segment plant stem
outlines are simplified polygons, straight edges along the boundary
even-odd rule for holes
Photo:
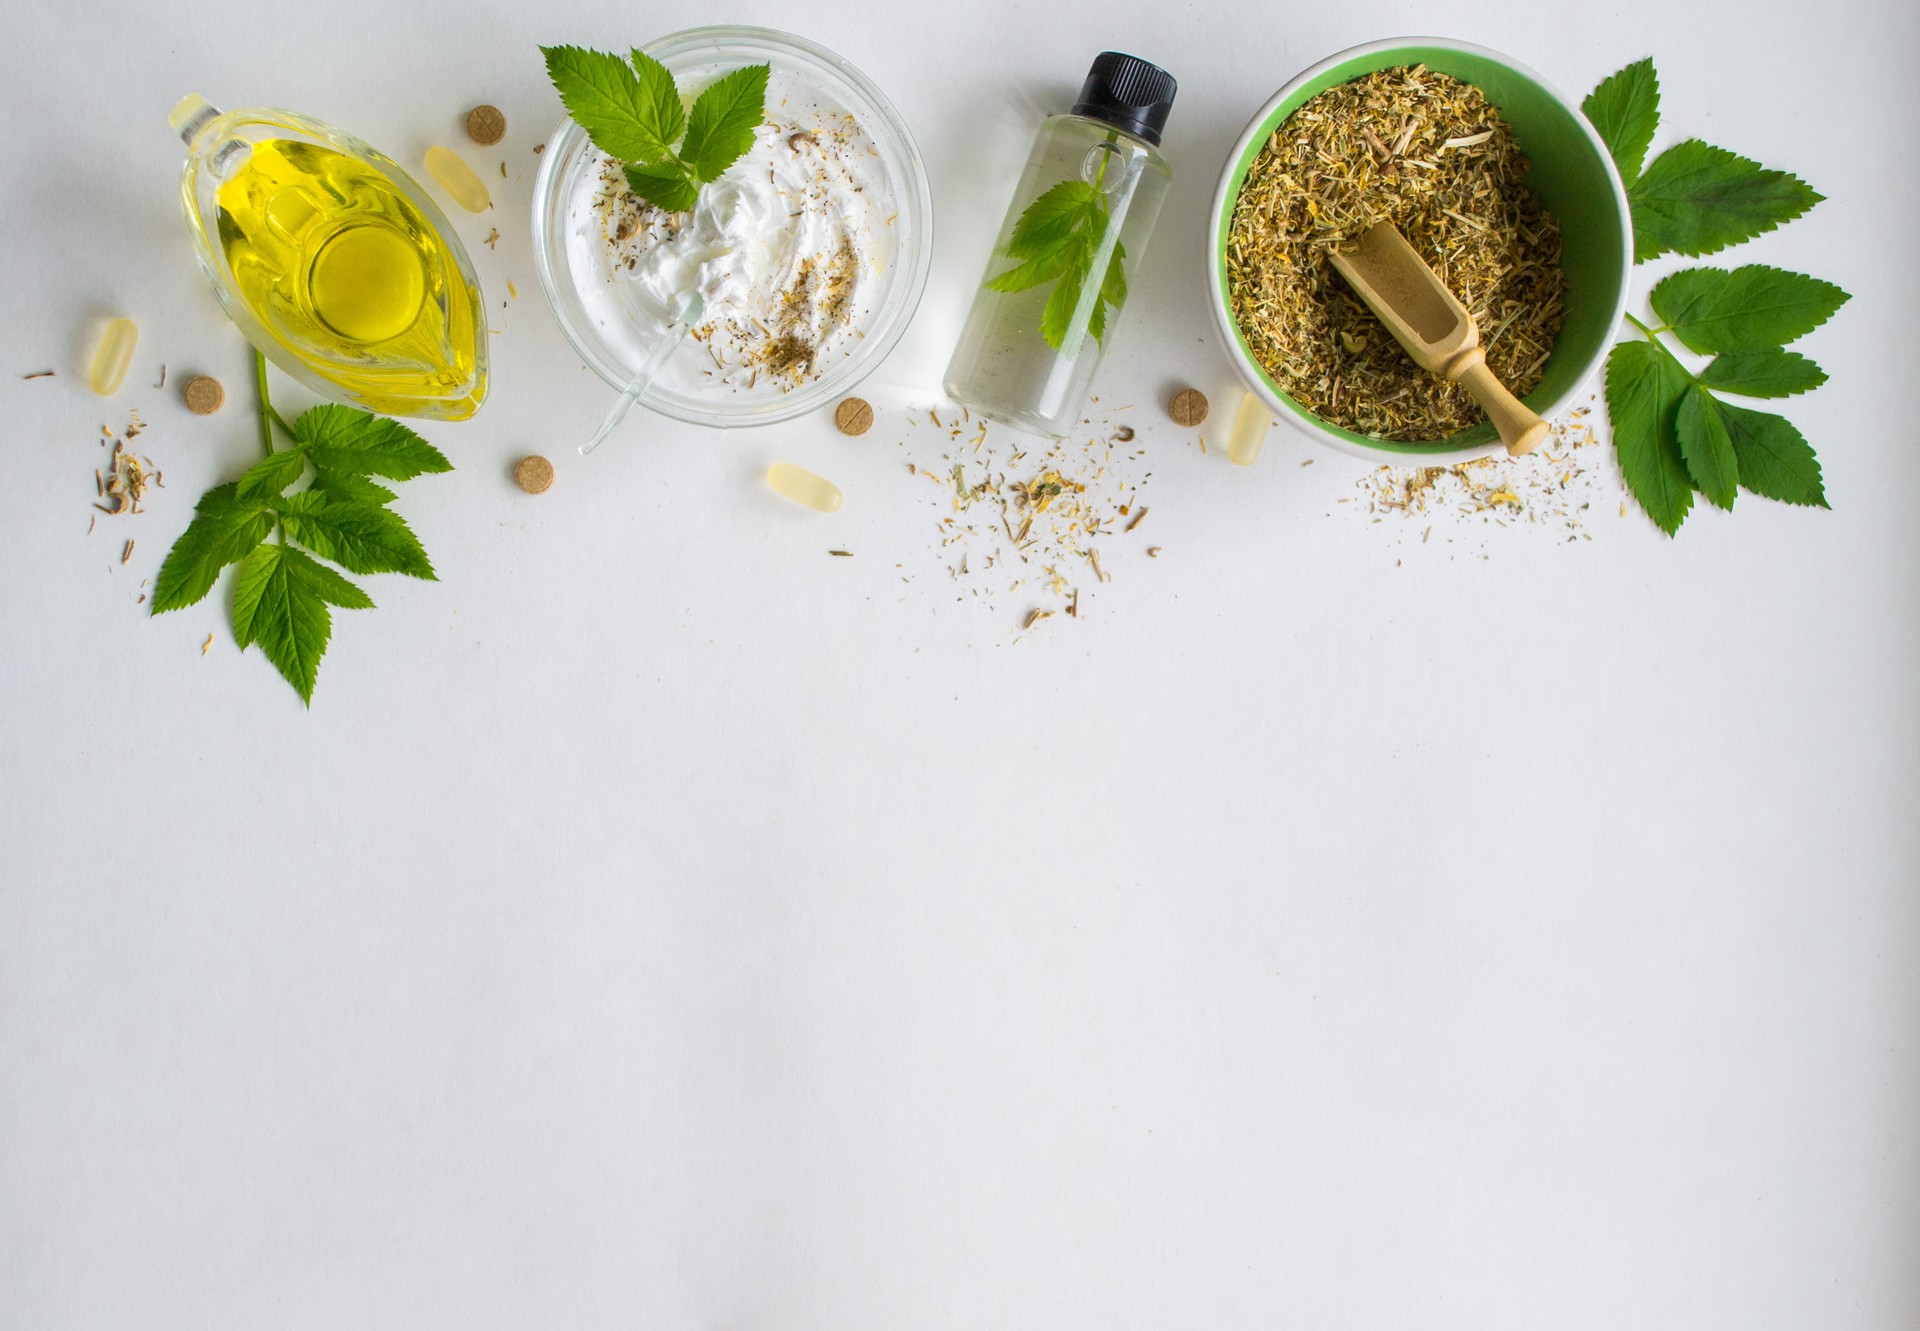
[[[257,415],[260,439],[264,453],[270,457],[274,452],[271,429],[271,419],[277,419],[270,402],[264,355],[256,349],[254,357],[258,405]]]
[[[292,433],[272,406],[270,400],[265,360],[262,353],[255,349],[255,375],[259,408],[258,415],[259,431],[263,450],[270,458],[275,452],[272,437],[272,425],[277,423],[283,432]],[[283,549],[286,545],[286,535],[284,525],[276,512],[274,519],[274,537]]]
[[[269,424],[276,426],[289,437],[295,437],[293,430],[272,405],[268,393],[264,357],[256,350],[256,374],[261,413],[260,428],[264,450],[269,454],[274,452]]]

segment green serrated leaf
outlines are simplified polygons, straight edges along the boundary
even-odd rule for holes
[[[1673,146],[1656,158],[1629,190],[1637,262],[1670,252],[1698,257],[1754,237],[1802,215],[1824,197],[1791,173],[1767,169],[1753,161],[1695,139]]]
[[[657,59],[636,48],[630,51],[630,61],[639,79],[642,97],[656,123],[661,141],[670,150],[671,145],[680,140],[687,128],[686,108],[671,73]]]
[[[1800,353],[1776,347],[1755,350],[1722,353],[1698,375],[1701,383],[1720,392],[1758,398],[1778,398],[1810,391],[1826,383],[1827,376],[1815,362]]]
[[[736,69],[706,88],[694,102],[680,156],[701,182],[712,182],[752,147],[756,130],[765,118],[765,96],[770,66],[763,64]]]
[[[421,474],[452,471],[452,463],[430,443],[400,422],[344,406],[326,405],[310,408],[291,423],[291,431],[318,470],[356,476],[376,476],[403,481]]]
[[[1044,253],[1020,263],[991,279],[985,284],[991,290],[1008,293],[1027,290],[1058,278],[1074,258],[1074,247],[1070,241],[1064,241],[1060,245]]]
[[[670,76],[666,77],[666,99],[660,95],[658,75],[649,75],[646,82],[634,64],[611,54],[571,46],[541,47],[550,77],[568,113],[602,152],[622,162],[653,162],[665,159],[684,126],[684,112]]]
[[[1762,265],[1749,265],[1731,271],[1706,266],[1674,272],[1655,286],[1649,298],[1655,311],[1687,347],[1700,353],[1775,348],[1800,337],[1822,324],[1850,298],[1836,285],[1806,275]]]
[[[303,494],[312,493],[383,506],[398,498],[394,491],[362,476],[334,471],[318,471]]]
[[[236,640],[243,650],[256,640],[256,622],[264,592],[269,581],[278,569],[283,547],[269,543],[262,544],[252,551],[242,563],[234,583],[233,622]]]
[[[1034,258],[1051,251],[1068,241],[1076,231],[1088,226],[1090,213],[1097,210],[1105,217],[1098,191],[1088,182],[1071,180],[1053,186],[1028,205],[1017,222],[1005,250],[1007,256],[1019,259]]]
[[[1057,280],[1042,313],[1041,330],[1044,340],[1056,350],[1061,348],[1070,329],[1087,273],[1087,264],[1083,262],[1067,269]]]
[[[1755,494],[1792,504],[1827,508],[1822,472],[1814,452],[1795,426],[1782,416],[1726,403],[1719,404],[1738,464],[1741,486]]]
[[[698,186],[687,177],[684,169],[673,162],[656,166],[626,166],[624,173],[629,188],[636,196],[666,212],[681,213],[690,211],[698,200]]]
[[[355,573],[396,572],[427,580],[435,580],[434,570],[418,539],[398,514],[379,506],[306,491],[278,506],[288,537]]]
[[[1100,299],[1094,303],[1089,318],[1089,332],[1097,342],[1104,343],[1109,318],[1107,308],[1111,304],[1116,312],[1126,297],[1126,281],[1123,268],[1124,247],[1116,240],[1101,282]]]
[[[196,516],[170,550],[156,576],[149,611],[154,615],[196,604],[208,594],[224,567],[241,561],[266,538],[272,527],[272,517],[259,502],[239,500],[235,484],[226,484],[204,494],[196,507]]]
[[[327,604],[348,609],[372,609],[375,604],[365,591],[334,570],[318,562],[302,551],[290,547],[283,550],[283,564],[289,574]]]
[[[1125,303],[1128,295],[1128,284],[1124,269],[1125,253],[1124,246],[1116,240],[1102,284],[1102,298],[1105,303],[1114,306],[1116,311]]]
[[[329,603],[349,608],[370,608],[373,602],[357,587],[296,548],[264,543],[248,557],[235,584],[234,629],[242,647],[256,644],[309,705],[320,661],[326,651],[331,631]]]
[[[1638,177],[1659,121],[1659,85],[1653,62],[1650,57],[1627,66],[1605,79],[1584,101],[1581,109],[1600,135],[1616,165],[1624,182],[1630,186]]]
[[[249,468],[240,478],[236,485],[236,496],[241,499],[263,499],[281,493],[304,473],[308,460],[303,448],[295,447],[270,454]]]
[[[1097,341],[1103,340],[1107,326],[1107,306],[1125,302],[1124,248],[1116,242],[1107,270],[1096,279],[1091,269],[1110,221],[1103,197],[1089,181],[1065,180],[1039,196],[1023,211],[1002,254],[1024,261],[986,281],[987,288],[1003,292],[1025,291],[1052,281],[1056,283],[1042,311],[1041,334],[1055,350],[1063,345],[1086,283],[1099,280],[1101,298],[1091,304],[1087,329]]]
[[[1605,394],[1618,459],[1628,488],[1655,523],[1670,536],[1677,531],[1691,507],[1693,490],[1675,426],[1679,403],[1690,385],[1690,377],[1671,355],[1651,342],[1635,340],[1616,344],[1607,360]]]
[[[1680,448],[1690,476],[1697,489],[1711,502],[1724,509],[1732,509],[1739,481],[1737,460],[1721,406],[1709,392],[1695,383],[1683,394],[1676,416],[1676,425]]]

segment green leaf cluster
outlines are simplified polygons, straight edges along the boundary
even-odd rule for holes
[[[1626,184],[1633,218],[1636,263],[1671,252],[1697,258],[1755,237],[1802,215],[1825,198],[1797,177],[1692,138],[1670,148],[1642,168],[1659,122],[1659,84],[1651,58],[1629,65],[1603,81],[1583,103],[1583,112],[1599,133]]]
[[[1002,254],[1017,263],[985,281],[988,289],[1011,294],[1054,283],[1042,312],[1041,332],[1048,345],[1057,350],[1063,345],[1088,283],[1099,282],[1099,298],[1091,303],[1088,331],[1099,342],[1105,338],[1109,305],[1117,312],[1127,296],[1123,246],[1116,240],[1101,274],[1092,272],[1111,221],[1104,197],[1096,183],[1074,180],[1058,183],[1035,199],[1022,213]]]
[[[232,609],[235,634],[241,648],[256,644],[308,704],[331,633],[331,608],[372,609],[370,596],[321,559],[357,574],[395,572],[432,581],[437,575],[408,523],[388,507],[397,495],[378,480],[400,481],[453,469],[450,461],[427,441],[396,421],[337,405],[317,406],[289,423],[280,420],[265,396],[264,362],[257,359],[262,436],[269,453],[238,479],[210,490],[198,501],[193,520],[171,549],[157,575],[150,608],[157,615],[204,600],[226,566],[239,564]],[[274,449],[271,434],[277,425],[291,446]],[[288,493],[305,476],[308,484]]]
[[[1728,397],[1771,399],[1808,392],[1827,381],[1818,364],[1785,346],[1825,323],[1850,297],[1840,287],[1806,275],[1757,264],[1730,270],[1704,266],[1675,272],[1656,285],[1649,298],[1660,327],[1629,317],[1645,337],[1614,346],[1606,364],[1605,393],[1616,449],[1628,489],[1657,525],[1672,535],[1688,515],[1696,492],[1718,507],[1731,509],[1738,489],[1794,504],[1827,507],[1819,461],[1799,430],[1786,418],[1724,400]],[[1604,80],[1582,104],[1628,186],[1637,262],[1671,253],[1700,257],[1739,243],[1793,220],[1823,199],[1805,181],[1697,140],[1682,141],[1643,166],[1659,122],[1659,85],[1651,59],[1630,65]],[[1715,357],[1696,374],[1662,340],[1669,333],[1691,352]]]
[[[763,122],[769,66],[763,64],[735,69],[702,91],[689,110],[669,71],[655,59],[636,49],[627,57],[571,46],[542,47],[549,76],[569,114],[599,149],[623,164],[628,184],[636,195],[671,213],[692,210],[701,185],[714,181],[752,147],[755,129]]]

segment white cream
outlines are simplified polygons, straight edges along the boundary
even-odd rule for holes
[[[881,285],[893,259],[896,204],[887,173],[865,130],[844,110],[798,77],[775,66],[770,75],[766,122],[756,132],[753,148],[717,180],[703,187],[693,213],[672,215],[636,203],[616,165],[597,154],[568,208],[567,241],[572,269],[587,277],[580,292],[587,312],[629,364],[637,364],[666,332],[691,291],[703,293],[706,311],[691,336],[662,368],[658,383],[678,393],[776,396],[823,372],[850,350],[877,306]],[[682,77],[695,89],[727,71],[718,67]]]

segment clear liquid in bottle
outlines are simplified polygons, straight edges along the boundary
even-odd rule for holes
[[[1172,75],[1138,58],[1107,52],[1096,60],[1072,112],[1048,118],[1038,135],[947,371],[945,389],[950,398],[1003,423],[1055,438],[1067,434],[1079,418],[1171,180],[1171,170],[1156,146],[1176,89]]]

